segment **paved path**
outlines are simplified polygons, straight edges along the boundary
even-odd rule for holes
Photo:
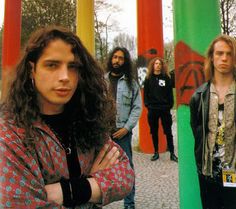
[[[136,177],[136,209],[180,209],[179,205],[178,174],[178,164],[174,162],[170,161],[169,152],[164,153],[160,154],[160,158],[156,161],[152,162],[150,159],[152,155],[138,152],[134,150],[133,155]],[[104,207],[104,209],[123,209],[123,201],[118,201]],[[173,124],[173,131],[175,148],[177,151],[176,134],[176,124]]]

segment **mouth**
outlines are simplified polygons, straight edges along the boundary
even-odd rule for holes
[[[57,88],[54,90],[57,95],[60,96],[67,96],[69,93],[70,95],[71,89],[69,88]]]
[[[118,64],[113,64],[113,68],[119,68],[121,66]]]
[[[228,65],[224,64],[221,64],[220,67],[223,68],[228,68]]]

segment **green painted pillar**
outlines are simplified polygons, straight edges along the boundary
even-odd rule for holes
[[[194,140],[191,129],[190,124],[189,101],[195,89],[205,81],[203,70],[203,65],[205,53],[209,44],[220,32],[220,27],[219,4],[217,0],[174,0],[173,3],[174,13],[175,57],[176,90],[177,100],[177,119],[178,141],[179,167],[179,181],[180,203],[180,209],[189,209],[191,208],[198,209],[202,208],[201,204],[198,181],[194,155]]]

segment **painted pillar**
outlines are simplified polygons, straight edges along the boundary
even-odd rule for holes
[[[3,35],[2,60],[2,81],[1,96],[1,100],[2,98],[3,100],[7,93],[7,85],[9,80],[11,76],[12,69],[16,63],[19,57],[20,53],[20,49],[21,27],[21,0],[6,0],[5,3],[4,27]]]
[[[138,30],[137,34],[138,46],[138,64],[137,62],[139,82],[142,86],[146,73],[146,68],[149,60],[154,57],[158,56],[163,58],[164,54],[162,20],[162,0],[137,0],[137,16]],[[147,120],[147,110],[143,104],[143,109],[141,117],[139,121],[139,145],[142,152],[149,153],[153,153],[154,151],[153,145]],[[161,125],[160,123],[159,138],[159,152],[163,152],[166,151],[166,142]],[[143,89],[142,92],[142,98],[143,96]]]
[[[190,117],[189,106],[188,106],[191,96],[196,88],[205,81],[203,70],[204,55],[209,44],[220,32],[220,21],[218,1],[212,0],[204,1],[206,0],[173,0],[174,16],[175,48],[175,58],[177,102],[177,119],[178,141],[179,167],[179,180],[180,202],[180,209],[187,209],[191,208],[198,209],[202,208],[200,198],[198,180],[196,170],[194,155],[194,140],[190,125]]]
[[[95,53],[95,44],[94,25],[94,0],[77,0],[77,26],[76,30],[77,34],[80,38],[85,46],[92,55],[96,54]]]

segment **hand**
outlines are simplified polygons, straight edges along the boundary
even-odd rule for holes
[[[112,137],[114,138],[112,139],[119,139],[126,135],[128,132],[129,131],[125,128],[122,128],[120,129],[114,133],[113,133]]]
[[[50,184],[45,186],[46,191],[47,193],[47,197],[48,201],[54,202],[60,205],[64,204],[63,203],[63,196],[62,189],[60,183],[53,183],[55,184]]]
[[[94,162],[91,170],[90,173],[94,173],[94,172],[108,168],[112,165],[117,163],[119,162],[118,158],[119,158],[120,153],[117,147],[115,147],[115,146],[110,149],[109,144],[105,144],[98,154]]]

